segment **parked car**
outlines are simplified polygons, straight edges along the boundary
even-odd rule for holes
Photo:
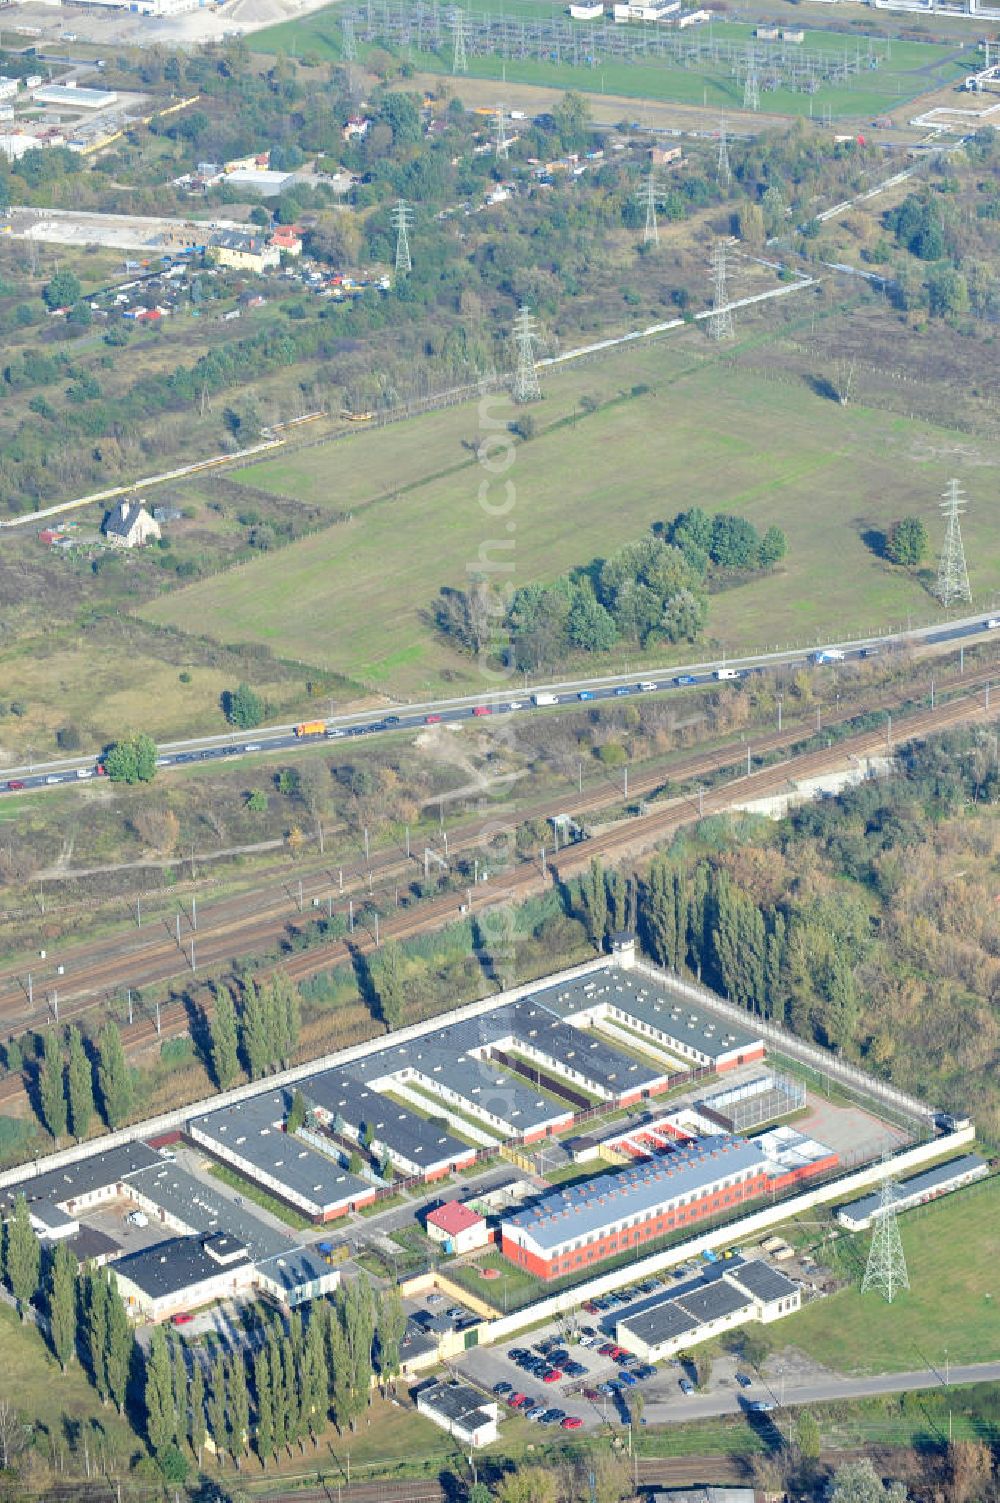
[[[558,1408],[551,1408],[544,1412],[542,1418],[542,1423],[549,1424],[561,1423],[566,1416],[566,1412]]]
[[[750,1403],[748,1406],[749,1411],[753,1413],[767,1414],[773,1412],[776,1406],[771,1400],[757,1400]]]
[[[531,1402],[525,1394],[518,1392],[513,1392],[507,1399],[508,1408],[518,1410]]]
[[[545,1384],[549,1384],[561,1381],[564,1375],[561,1369],[557,1368],[550,1368],[542,1374],[542,1380]]]
[[[172,1317],[171,1324],[175,1326],[182,1326],[192,1322],[194,1318],[192,1314],[188,1312],[179,1312]]]
[[[688,1396],[692,1395],[695,1391],[694,1386],[687,1378],[683,1377],[679,1380],[679,1387],[682,1393]]]
[[[501,1381],[494,1385],[493,1390],[494,1395],[502,1398],[511,1394],[513,1390],[513,1385],[506,1381]]]
[[[575,1430],[581,1428],[583,1421],[579,1416],[573,1415],[569,1415],[561,1421],[561,1428],[568,1430]]]
[[[636,1386],[638,1381],[635,1375],[630,1371],[624,1369],[619,1372],[617,1381],[627,1387],[631,1387]]]
[[[740,1372],[736,1372],[735,1379],[738,1385],[743,1388],[749,1388],[752,1384],[752,1378],[747,1374]]]
[[[584,1376],[587,1370],[585,1365],[574,1360],[570,1360],[563,1363],[563,1370],[566,1376],[573,1378]]]

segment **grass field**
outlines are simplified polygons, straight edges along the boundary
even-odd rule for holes
[[[600,558],[691,503],[743,513],[762,529],[775,522],[787,531],[790,552],[781,572],[712,598],[707,636],[733,653],[845,635],[934,613],[924,584],[883,564],[862,537],[908,511],[923,514],[937,539],[937,499],[949,475],[963,472],[968,436],[858,405],[842,409],[804,384],[774,386],[704,359],[700,334],[693,331],[676,342],[627,351],[544,377],[546,399],[535,411],[539,434],[517,448],[507,475],[490,477],[475,459],[481,419],[471,404],[288,455],[242,472],[253,486],[302,497],[333,484],[354,520],[148,605],[143,612],[152,620],[198,630],[224,641],[262,640],[282,655],[341,671],[405,697],[483,687],[477,665],[452,653],[428,620],[441,586],[462,586],[484,556],[514,565],[498,578],[512,588]],[[1000,531],[997,527],[996,457],[976,451],[966,532],[974,591],[979,598],[1000,584]],[[504,520],[486,515],[478,497],[484,480],[494,506],[513,485],[514,506]],[[586,394],[606,405],[575,423],[555,426]],[[513,418],[517,410],[497,401],[495,416]],[[646,394],[628,397],[633,383],[649,383]],[[623,666],[624,648],[609,666]]]
[[[743,102],[743,84],[729,75],[727,64],[694,63],[686,67],[667,59],[632,64],[608,60],[588,67],[568,63],[469,55],[469,76],[578,90],[583,92],[739,110]],[[765,92],[761,105],[768,113],[795,116],[822,115],[829,110],[834,117],[865,117],[883,112],[954,79],[965,67],[952,59],[953,48],[932,43],[893,40],[888,50],[884,38],[873,38],[871,47],[880,60],[878,69],[865,69],[844,84],[822,84],[813,96],[786,88]],[[292,57],[313,54],[323,59],[340,59],[342,49],[337,5],[298,20],[280,23],[247,38],[252,50],[268,53],[283,51]],[[805,33],[805,48],[833,53],[865,51],[870,39],[817,30]],[[510,0],[501,8],[506,15],[536,19],[565,16],[565,6],[538,4],[533,0]],[[410,51],[409,57],[417,68],[432,73],[451,73],[450,45],[439,53]],[[708,29],[720,41],[741,43],[753,37],[753,26],[732,22]],[[496,12],[494,0],[470,0],[467,13]]]
[[[784,1320],[779,1336],[840,1372],[873,1372],[936,1367],[997,1359],[1000,1294],[1000,1179],[995,1178],[979,1188],[953,1195],[930,1207],[901,1215],[899,1222],[911,1286],[889,1305],[877,1294],[860,1295],[860,1281],[870,1237],[853,1238],[857,1276],[852,1285]]]

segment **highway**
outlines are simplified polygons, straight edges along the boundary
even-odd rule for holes
[[[191,764],[204,765],[230,758],[291,749],[310,744],[480,718],[541,713],[550,708],[580,702],[601,701],[743,679],[754,673],[819,664],[866,660],[905,645],[929,647],[981,638],[985,632],[1000,630],[1000,616],[978,614],[958,621],[818,648],[808,653],[801,650],[689,665],[679,672],[667,669],[650,670],[647,678],[621,674],[553,683],[519,691],[505,690],[409,705],[399,713],[360,712],[308,723],[323,727],[313,734],[298,735],[294,724],[275,725],[248,732],[231,732],[161,744],[157,761],[159,769]],[[84,783],[104,773],[100,751],[94,751],[81,757],[37,764],[32,763],[0,770],[0,795]]]

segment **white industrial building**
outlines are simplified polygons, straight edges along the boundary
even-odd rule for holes
[[[672,1297],[631,1313],[616,1324],[616,1339],[620,1345],[651,1364],[734,1327],[754,1321],[768,1324],[801,1308],[801,1291],[796,1283],[763,1261],[757,1260],[721,1268],[715,1267],[696,1281],[682,1285]]]
[[[417,1410],[465,1446],[476,1448],[490,1444],[497,1439],[498,1405],[467,1384],[455,1381],[435,1383],[417,1394]]]

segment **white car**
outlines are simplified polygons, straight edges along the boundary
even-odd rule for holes
[[[515,700],[508,703],[507,708],[510,711],[516,711],[524,708],[524,702]]]

